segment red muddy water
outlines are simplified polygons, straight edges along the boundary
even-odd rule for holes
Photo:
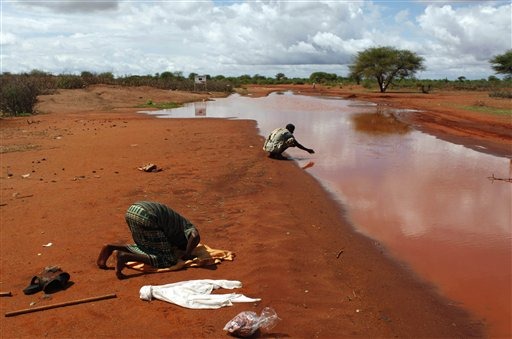
[[[490,335],[496,337],[510,335],[512,262],[511,213],[512,186],[509,182],[492,180],[488,177],[510,177],[511,160],[477,151],[441,140],[416,130],[401,122],[397,117],[409,112],[380,107],[371,103],[301,96],[284,93],[256,99],[233,96],[212,102],[193,104],[177,110],[152,112],[163,117],[227,117],[257,120],[262,135],[266,135],[273,129],[291,122],[296,125],[295,135],[301,144],[315,149],[316,154],[310,155],[295,148],[287,152],[298,164],[318,179],[337,199],[355,229],[378,242],[391,256],[413,270],[417,275],[438,287],[439,292],[468,309],[491,325]]]

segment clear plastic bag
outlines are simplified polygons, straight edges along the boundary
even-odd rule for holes
[[[264,307],[259,317],[255,312],[249,311],[245,311],[240,313],[232,319],[224,326],[224,330],[233,335],[241,337],[247,337],[252,335],[260,328],[268,331],[274,327],[280,319],[274,309],[268,307]]]

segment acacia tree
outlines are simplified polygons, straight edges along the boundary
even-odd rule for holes
[[[512,78],[512,50],[509,50],[503,54],[494,56],[490,61],[491,65],[492,63],[492,68],[494,69],[497,74],[503,74],[508,78]]]
[[[286,77],[284,73],[277,73],[275,76],[276,80],[278,80],[278,81],[286,79]]]
[[[350,77],[357,78],[376,79],[381,93],[385,92],[389,85],[391,85],[395,79],[402,79],[413,76],[417,71],[426,69],[423,65],[424,59],[416,54],[408,50],[399,50],[393,47],[373,47],[357,53],[355,60],[355,64],[348,66],[351,72]]]
[[[323,83],[327,82],[336,81],[338,77],[337,75],[333,73],[319,72],[314,72],[309,76],[310,81],[318,83]]]

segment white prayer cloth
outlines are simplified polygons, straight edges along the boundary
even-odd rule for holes
[[[230,289],[238,288],[242,287],[242,282],[233,280],[219,280],[204,279],[200,280],[194,280],[178,282],[164,285],[153,286],[149,285],[143,286],[140,290],[140,299],[145,300],[152,300],[153,298],[173,303],[186,308],[197,309],[216,309],[227,306],[232,306],[232,302],[256,302],[262,300],[259,298],[250,298],[238,293],[220,294],[211,294],[212,290],[221,288]]]

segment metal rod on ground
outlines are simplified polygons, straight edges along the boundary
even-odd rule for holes
[[[101,296],[88,298],[65,302],[51,305],[47,305],[33,308],[18,310],[19,311],[7,312],[4,317],[9,317],[23,314],[35,312],[44,310],[73,305],[90,302],[108,299],[116,298],[116,294],[109,294]]]

